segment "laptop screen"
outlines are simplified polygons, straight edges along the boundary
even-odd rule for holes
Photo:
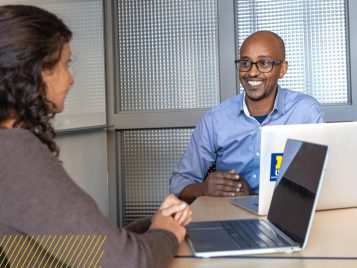
[[[324,163],[327,151],[327,146],[288,139],[284,151],[284,157],[289,156],[285,159],[290,159],[289,163],[285,164],[285,170],[279,174],[278,180],[271,203],[268,215],[268,220],[270,221],[297,242],[303,244],[308,230],[311,217],[314,207],[314,203],[318,188],[321,175],[323,171]]]

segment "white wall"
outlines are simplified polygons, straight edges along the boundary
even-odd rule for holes
[[[93,197],[101,211],[107,216],[109,215],[108,194],[107,150],[107,139],[105,130],[97,130],[93,131],[83,131],[71,133],[61,133],[57,135],[56,142],[60,147],[60,158],[63,162],[64,167],[75,182],[86,192]]]

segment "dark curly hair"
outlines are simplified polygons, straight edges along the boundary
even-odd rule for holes
[[[54,141],[55,132],[51,124],[51,120],[54,116],[54,104],[46,99],[47,89],[45,84],[42,79],[41,74],[42,70],[49,70],[53,69],[60,59],[63,46],[70,41],[72,37],[72,33],[64,23],[55,15],[38,7],[21,5],[8,5],[6,6],[0,6],[0,126],[10,119],[14,121],[13,127],[19,127],[27,129],[34,133],[41,141],[47,145],[51,152],[58,156],[59,150]]]

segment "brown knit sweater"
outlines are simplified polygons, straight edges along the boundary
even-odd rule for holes
[[[19,260],[19,255],[16,260],[12,251],[20,250],[15,248],[17,240],[9,247],[15,238],[14,233],[23,237],[19,244],[20,246],[24,241],[39,250],[31,253],[43,260],[41,266],[46,267],[61,262],[65,265],[72,266],[77,256],[77,263],[82,259],[80,267],[89,267],[89,261],[84,265],[85,260],[91,260],[88,256],[91,250],[93,255],[98,249],[102,250],[103,256],[97,255],[91,259],[93,268],[95,262],[99,261],[96,267],[166,267],[171,258],[173,258],[178,248],[178,242],[173,234],[164,230],[147,230],[150,224],[150,218],[141,220],[124,229],[119,229],[108,220],[99,210],[93,199],[76,185],[68,175],[57,159],[50,153],[48,149],[37,137],[27,130],[19,129],[0,129],[0,243],[5,252],[9,262],[16,265]],[[83,243],[86,239],[93,242],[91,245]],[[59,243],[50,245],[51,240]],[[22,262],[29,262],[30,257],[25,261],[23,257]],[[94,245],[97,241],[96,249],[92,251]],[[78,242],[82,237],[82,245]],[[10,240],[9,234],[14,234]],[[62,240],[57,241],[62,234]],[[62,242],[66,236],[66,243]],[[40,264],[39,259],[36,265]],[[23,239],[28,236],[28,240]],[[87,250],[87,255],[83,254]],[[75,247],[79,249],[74,251]],[[82,252],[78,251],[83,248]]]

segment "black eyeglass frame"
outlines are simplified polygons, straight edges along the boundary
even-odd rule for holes
[[[274,66],[280,64],[284,62],[281,60],[270,61],[266,60],[262,60],[254,62],[249,60],[240,59],[236,59],[238,60],[235,60],[235,64],[237,71],[244,72],[249,72],[254,64],[260,72],[264,73],[268,73],[272,71]],[[242,61],[246,62],[250,62],[251,64],[249,69],[247,70],[240,70],[239,65],[240,62],[244,62]],[[260,69],[258,63],[263,63],[261,62],[265,63],[269,63],[271,64],[271,68],[269,71],[263,70]]]

